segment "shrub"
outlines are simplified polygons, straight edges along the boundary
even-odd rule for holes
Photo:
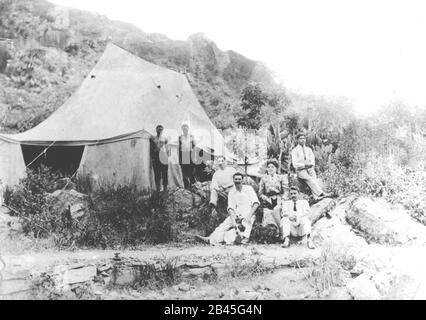
[[[12,214],[18,216],[23,219],[23,231],[27,233],[32,233],[37,237],[45,237],[55,229],[56,221],[57,217],[47,214],[46,209],[46,202],[45,195],[57,189],[60,184],[60,174],[45,166],[41,166],[40,168],[32,170],[27,168],[27,177],[21,180],[18,186],[13,188],[6,188],[5,197],[5,204],[12,210]]]
[[[348,256],[345,251],[333,246],[331,243],[327,243],[323,248],[319,260],[315,262],[314,266],[307,275],[307,279],[316,290],[317,294],[321,294],[327,292],[334,287],[339,286],[343,286],[345,283],[345,269],[347,270],[353,268],[355,261],[353,258]]]
[[[280,241],[278,228],[274,225],[263,226],[261,222],[262,221],[255,221],[253,225],[252,231],[250,236],[250,240],[251,242],[264,244],[265,243],[276,243]]]
[[[162,243],[170,241],[174,238],[171,218],[164,206],[166,195],[162,195],[145,191],[140,191],[128,186],[120,186],[118,187],[104,187],[97,191],[91,195],[91,208],[87,219],[77,240],[77,244],[84,246],[99,246],[104,247],[125,246],[132,246],[147,242],[150,243]]]
[[[26,178],[21,180],[19,185],[13,189],[7,188],[5,194],[5,204],[12,209],[13,214],[23,219],[23,232],[32,235],[37,238],[52,238],[56,246],[61,247],[79,246],[100,247],[132,246],[142,243],[164,243],[174,239],[172,220],[165,207],[167,195],[153,194],[147,191],[139,191],[129,186],[115,186],[105,185],[88,195],[89,207],[84,217],[79,219],[72,219],[70,211],[59,212],[46,199],[47,194],[63,187],[63,180],[60,175],[49,168],[43,166],[36,170],[29,170]],[[77,185],[81,187],[85,183],[81,182]]]

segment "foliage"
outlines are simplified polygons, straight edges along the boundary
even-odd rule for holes
[[[201,34],[192,35],[187,41],[175,41],[158,34],[148,34],[127,23],[116,21],[112,21],[101,15],[70,8],[61,9],[44,0],[20,0],[14,1],[2,0],[1,4],[0,17],[0,37],[12,38],[15,48],[9,52],[11,59],[6,76],[1,79],[0,102],[7,106],[5,127],[6,131],[24,131],[34,127],[62,105],[92,68],[110,40],[146,60],[176,71],[185,74],[200,102],[215,125],[220,128],[236,127],[234,114],[241,90],[252,80],[267,84],[273,83],[270,71],[260,64],[232,51],[223,52],[218,49],[216,44]],[[14,103],[22,100],[23,108],[13,108]],[[58,91],[57,98],[45,96],[48,91],[50,96]]]
[[[249,279],[258,276],[260,276],[266,273],[272,272],[275,268],[275,263],[268,265],[262,262],[261,260],[257,259],[248,263],[244,261],[244,255],[242,254],[240,255],[235,255],[231,256],[231,260],[229,264],[231,270],[229,275],[233,278],[247,278]]]
[[[258,130],[242,128],[227,130],[223,131],[224,138],[227,149],[231,151],[236,156],[239,163],[244,164],[249,164],[256,160],[260,159],[264,159],[266,156],[266,149],[267,149],[265,133],[267,133],[263,130]]]
[[[258,130],[261,125],[261,111],[263,107],[267,102],[267,97],[258,83],[251,83],[242,90],[241,95],[241,110],[239,116],[238,114],[237,123],[238,125],[248,129],[253,129]]]
[[[280,241],[278,228],[274,225],[263,226],[261,222],[262,221],[255,221],[253,225],[252,231],[250,236],[250,240],[251,242],[264,244],[277,243]]]
[[[174,285],[178,283],[181,278],[181,274],[177,268],[178,258],[174,257],[170,258],[164,257],[158,261],[157,260],[157,264],[147,263],[137,266],[138,275],[138,279],[136,285],[140,290],[144,290],[147,288],[157,290],[161,289],[165,287]]]
[[[143,191],[139,191],[127,186],[120,186],[116,187],[106,186],[95,192],[91,196],[91,200],[92,206],[87,219],[83,224],[75,243],[80,246],[86,246],[99,247],[132,246],[143,243],[162,243],[172,240],[172,235],[171,222],[169,213],[165,212],[164,201],[157,193],[151,194]]]
[[[22,179],[17,187],[13,188],[7,188],[5,196],[5,204],[12,207],[16,215],[16,211],[25,216],[29,216],[39,214],[43,211],[45,203],[44,197],[46,193],[54,191],[59,184],[59,174],[50,170],[46,165],[34,170],[28,168],[26,178]]]
[[[144,191],[138,191],[128,186],[120,186],[114,187],[107,185],[102,187],[89,195],[89,202],[90,206],[83,219],[72,219],[67,212],[56,212],[56,207],[46,200],[46,195],[63,187],[63,179],[56,173],[47,167],[42,167],[37,170],[29,170],[26,178],[22,180],[16,188],[6,190],[4,203],[12,209],[14,214],[23,219],[23,232],[32,235],[36,238],[42,238],[51,237],[58,247],[80,246],[99,247],[131,246],[143,243],[163,243],[173,240],[174,233],[170,216],[164,207],[165,199],[158,194]]]
[[[227,199],[219,195],[217,204],[214,210],[208,205],[209,201],[209,197],[205,198],[203,205],[193,214],[188,216],[187,221],[189,227],[195,229],[200,230],[203,236],[207,236],[211,234],[228,216],[227,207]]]
[[[313,286],[318,294],[322,294],[337,286],[343,286],[345,282],[345,268],[353,268],[355,260],[350,256],[346,255],[345,251],[340,250],[329,243],[324,246],[321,252],[321,255],[318,261],[316,261],[314,266],[310,271],[307,277],[307,279]]]

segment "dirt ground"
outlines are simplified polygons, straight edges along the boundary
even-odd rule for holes
[[[91,298],[102,299],[299,299],[352,299],[345,289],[345,284],[352,279],[347,272],[342,286],[331,288],[325,292],[319,292],[314,278],[308,276],[312,267],[311,263],[320,257],[322,248],[310,250],[302,245],[295,245],[289,248],[282,248],[277,245],[217,246],[191,245],[142,246],[136,250],[115,251],[111,250],[95,250],[59,251],[2,255],[7,267],[2,274],[32,273],[41,273],[53,270],[59,266],[84,265],[101,265],[111,262],[119,251],[119,258],[126,261],[136,261],[155,264],[165,260],[174,261],[179,266],[193,266],[178,283],[158,288],[137,288],[131,285],[112,287],[97,285]],[[399,275],[393,283],[394,287],[385,298],[413,298],[421,285],[426,265],[422,256],[425,252],[423,247],[397,247],[371,246],[365,254],[374,258],[376,265],[393,270]],[[215,278],[207,277],[200,270],[207,270],[209,266],[216,267]],[[248,273],[244,272],[245,268],[252,268],[255,263],[261,267]]]
[[[131,250],[58,250],[49,245],[49,240],[35,241],[18,233],[9,236],[2,235],[0,253],[5,265],[0,264],[0,299],[232,299],[353,299],[361,290],[361,297],[371,294],[363,286],[350,290],[351,282],[361,274],[367,274],[381,293],[373,297],[384,299],[426,299],[426,272],[425,245],[395,246],[372,244],[364,246],[360,249],[350,270],[334,269],[333,262],[323,258],[327,248],[327,243],[317,244],[317,249],[311,250],[301,243],[294,244],[289,248],[283,248],[279,245],[270,244],[266,245],[252,244],[237,246],[213,246],[196,244],[192,242],[150,246],[139,246]],[[152,277],[141,287],[141,273],[134,272],[148,267],[165,271],[168,281],[156,276]],[[46,281],[40,282],[40,278],[49,280],[46,288]]]

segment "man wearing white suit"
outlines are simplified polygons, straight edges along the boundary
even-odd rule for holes
[[[288,247],[290,244],[290,236],[297,237],[302,237],[306,239],[307,245],[311,249],[315,249],[311,239],[311,223],[309,216],[311,212],[309,204],[307,200],[299,199],[299,193],[297,187],[291,187],[290,192],[290,200],[282,202],[282,215],[281,224],[283,241],[283,247]]]

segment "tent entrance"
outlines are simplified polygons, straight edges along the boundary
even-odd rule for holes
[[[82,156],[84,150],[84,146],[53,146],[47,149],[46,154],[41,154],[46,147],[45,146],[21,145],[26,167],[30,164],[29,168],[36,168],[43,164],[50,167],[55,170],[59,171],[66,175],[72,175],[79,167]]]

